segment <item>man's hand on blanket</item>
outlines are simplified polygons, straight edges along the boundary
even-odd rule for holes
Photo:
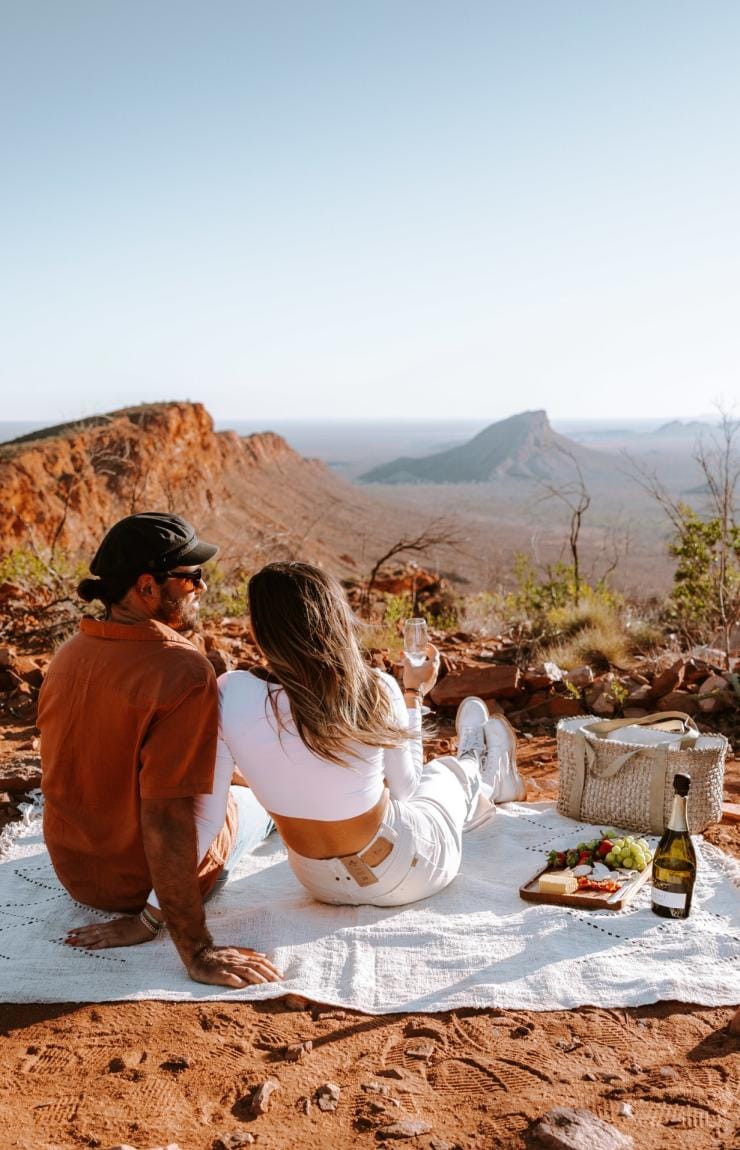
[[[74,947],[88,949],[101,949],[135,945],[151,941],[155,936],[140,920],[138,916],[125,916],[108,921],[70,930],[65,939],[65,944]]]
[[[249,948],[208,946],[196,953],[187,965],[188,973],[193,980],[204,983],[239,988],[249,984],[280,981],[284,978],[265,955]]]

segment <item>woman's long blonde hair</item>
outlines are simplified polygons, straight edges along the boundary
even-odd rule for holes
[[[396,725],[390,699],[378,675],[365,663],[358,641],[358,624],[338,579],[305,562],[270,563],[253,576],[249,584],[249,607],[253,634],[280,686],[285,690],[296,730],[303,743],[316,755],[343,766],[350,740],[373,747],[391,747],[399,744],[409,733]],[[275,718],[280,721],[275,698],[271,697]]]

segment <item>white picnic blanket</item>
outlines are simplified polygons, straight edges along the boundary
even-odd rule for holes
[[[279,838],[275,834],[242,862],[234,878],[208,905],[208,919],[217,942],[249,945],[270,954],[286,976],[284,983],[227,991],[190,982],[167,935],[139,947],[95,952],[69,949],[62,941],[68,927],[110,917],[74,902],[56,881],[41,835],[39,800],[25,811],[25,824],[7,828],[0,838],[0,1002],[102,1001],[148,999],[195,1000],[261,1000],[292,992],[314,1000],[378,1014],[400,1011],[430,1012],[465,1007],[549,1010],[587,1005],[620,1008],[670,999],[704,1005],[733,1005],[740,1001],[740,864],[709,844],[696,843],[701,863],[690,919],[681,922],[655,917],[649,908],[649,883],[626,911],[587,911],[523,902],[517,889],[543,866],[546,851],[593,837],[596,829],[559,816],[552,803],[514,804],[500,808],[494,820],[465,836],[463,871],[446,891],[422,902],[402,908],[333,907],[311,900],[291,873]]]

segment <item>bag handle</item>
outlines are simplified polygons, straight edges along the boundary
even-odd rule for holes
[[[635,718],[595,721],[597,722],[582,725],[582,730],[598,737],[602,737],[613,731],[617,731],[623,728],[631,726],[649,726],[666,731],[674,731],[682,734],[681,749],[689,748],[698,738],[700,733],[696,724],[692,717],[686,713],[675,711],[655,713],[641,717]]]

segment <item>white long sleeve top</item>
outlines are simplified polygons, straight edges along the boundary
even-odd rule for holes
[[[247,671],[233,671],[219,677],[220,711],[219,763],[225,755],[239,768],[262,806],[272,814],[323,821],[343,820],[364,814],[380,801],[385,781],[393,797],[404,801],[417,789],[423,767],[420,709],[407,709],[399,686],[392,676],[377,671],[391,700],[395,724],[413,735],[391,749],[369,747],[355,741],[349,745],[345,765],[340,766],[318,756],[306,747],[296,732],[285,691]],[[282,722],[279,729],[269,695],[275,698]]]

